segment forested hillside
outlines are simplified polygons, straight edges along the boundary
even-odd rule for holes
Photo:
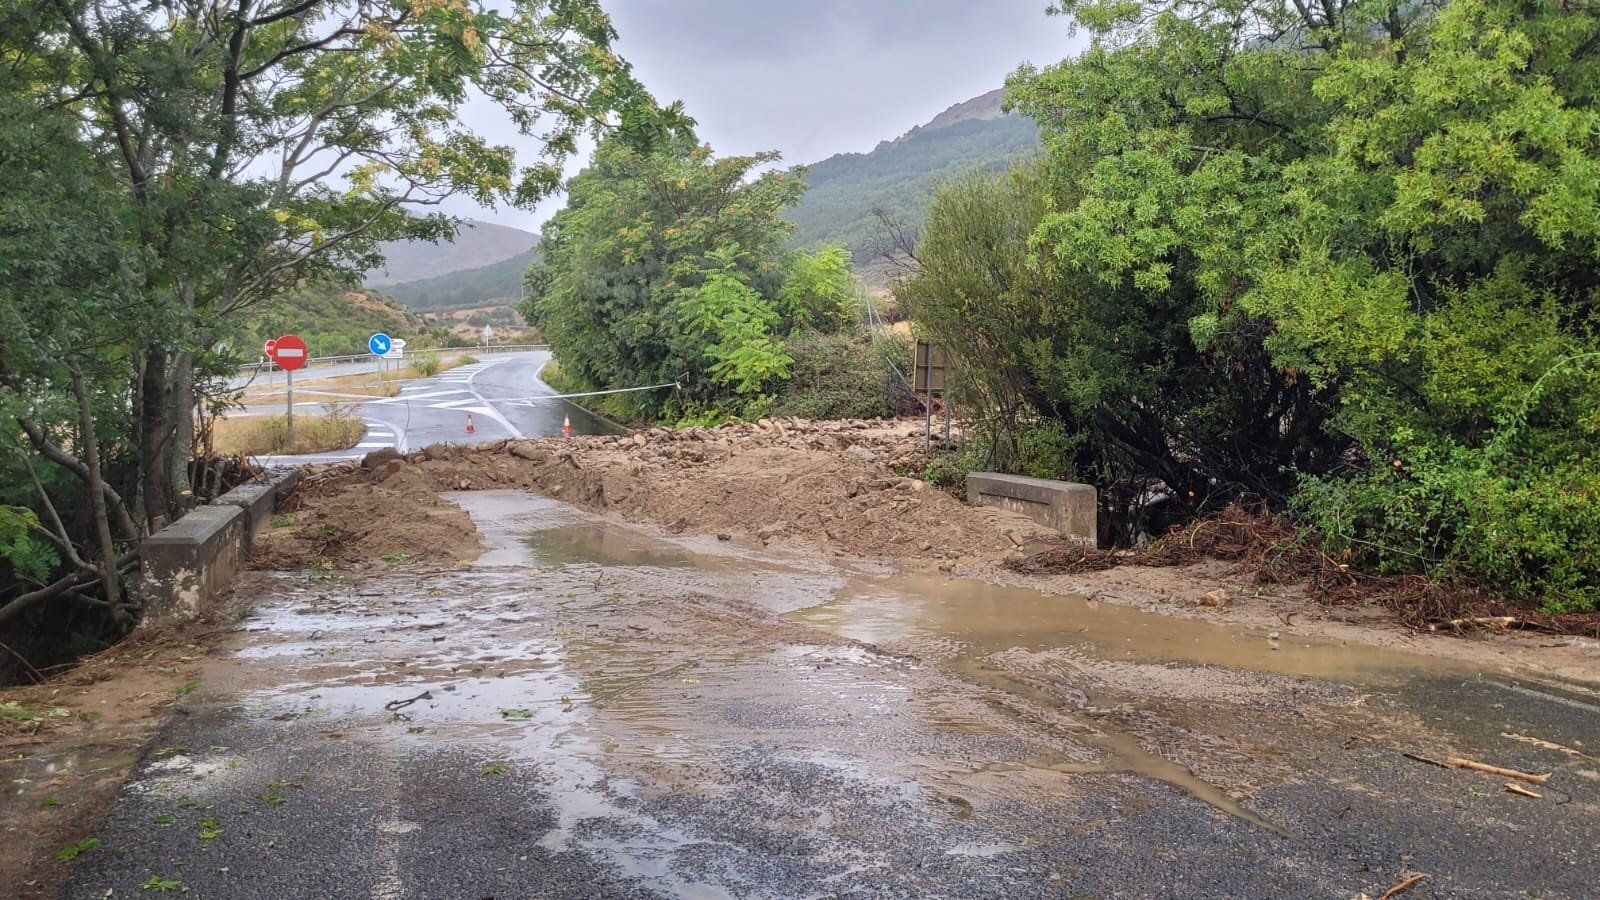
[[[936,185],[942,180],[967,170],[1000,171],[1010,161],[1034,149],[1039,131],[1031,119],[1004,115],[999,110],[1000,90],[958,105],[894,141],[883,141],[872,152],[838,154],[808,167],[806,178],[808,188],[802,202],[785,215],[798,226],[794,244],[805,248],[839,243],[849,249],[858,267],[871,261],[873,245],[882,234],[873,210],[882,209],[906,224],[918,224],[925,216]]]
[[[463,224],[453,241],[406,240],[380,243],[379,248],[385,258],[384,265],[366,272],[365,283],[369,286],[389,286],[487,266],[527,253],[538,238],[533,234],[519,229],[483,222],[472,221]]]
[[[519,299],[521,279],[525,269],[538,258],[536,251],[531,249],[508,259],[485,266],[387,286],[383,287],[384,292],[412,309],[429,311],[456,308],[499,305],[509,306]]]

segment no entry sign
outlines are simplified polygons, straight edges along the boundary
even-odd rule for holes
[[[298,335],[288,334],[268,343],[268,354],[278,367],[287,371],[293,371],[303,367],[307,360],[307,345]]]

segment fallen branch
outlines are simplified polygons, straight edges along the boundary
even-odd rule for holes
[[[1385,893],[1380,896],[1379,900],[1387,900],[1409,889],[1429,876],[1423,873],[1417,873],[1403,880],[1387,890]]]
[[[1464,630],[1468,627],[1480,627],[1493,628],[1501,630],[1512,628],[1521,624],[1517,618],[1510,616],[1483,616],[1475,617],[1450,619],[1446,626],[1455,630]]]
[[[1551,777],[1550,773],[1537,775],[1483,763],[1468,759],[1457,757],[1450,757],[1446,760],[1451,766],[1494,774],[1499,776],[1517,779],[1537,784],[1543,784]]]
[[[1402,754],[1405,758],[1446,769],[1453,768],[1450,764],[1445,762],[1416,754],[1405,752]]]
[[[1503,785],[1506,792],[1535,799],[1540,799],[1542,795],[1522,787],[1513,782],[1508,782]]]
[[[432,699],[431,691],[426,691],[414,697],[407,699],[390,701],[385,704],[385,709],[389,711],[395,711],[409,706],[421,700],[428,700]]]

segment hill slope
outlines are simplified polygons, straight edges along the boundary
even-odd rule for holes
[[[1031,120],[1015,115],[1004,115],[1000,108],[1003,89],[955,105],[896,139],[883,141],[872,152],[838,154],[808,167],[808,189],[801,204],[790,211],[789,217],[798,227],[795,244],[806,247],[829,243],[844,244],[852,253],[858,268],[873,258],[870,248],[880,233],[873,209],[882,209],[905,224],[920,224],[938,181],[972,168],[996,171],[1020,155],[1030,152],[1037,146],[1038,129]]]
[[[331,285],[311,285],[252,309],[246,329],[254,340],[261,341],[294,332],[306,340],[313,357],[365,354],[368,336],[379,331],[407,340],[411,348],[446,346],[461,342],[446,330],[374,290]]]
[[[490,265],[527,252],[537,242],[537,236],[527,231],[483,222],[468,222],[463,225],[454,242],[437,244],[414,241],[386,242],[381,245],[386,257],[385,267],[367,272],[365,283],[369,286],[380,286],[412,281]]]
[[[522,274],[535,258],[538,251],[530,249],[511,257],[482,267],[461,270],[438,276],[384,286],[382,291],[412,309],[432,311],[440,309],[513,304],[519,299]]]

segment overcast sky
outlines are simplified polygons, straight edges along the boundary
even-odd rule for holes
[[[605,0],[620,35],[619,51],[660,101],[682,100],[699,124],[698,134],[720,153],[741,154],[770,149],[782,152],[788,163],[810,163],[841,151],[869,151],[879,140],[895,137],[953,104],[1001,86],[1006,75],[1026,60],[1044,65],[1067,56],[1083,40],[1069,38],[1067,20],[1045,15],[1046,0]],[[533,213],[515,209],[484,211],[465,201],[448,208],[450,212],[533,230],[562,204],[554,199]],[[512,140],[487,109],[469,111],[476,129],[493,140]]]

